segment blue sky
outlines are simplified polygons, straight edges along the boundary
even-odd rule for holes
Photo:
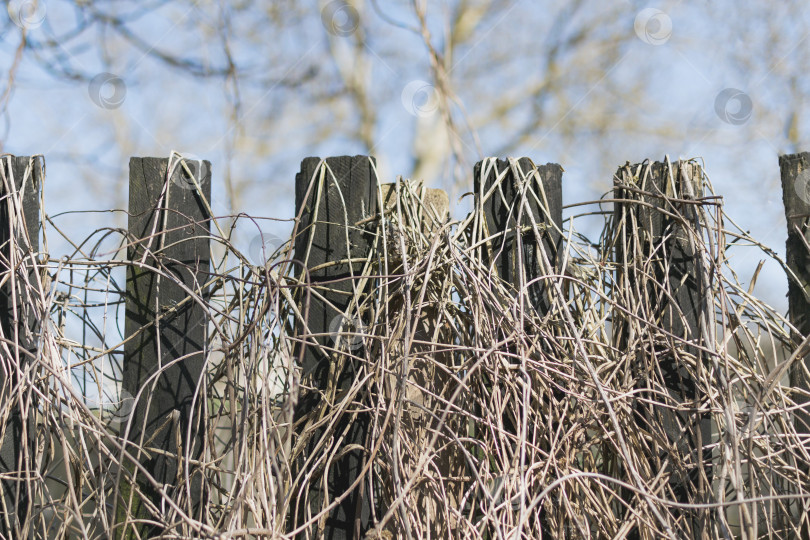
[[[365,71],[376,115],[373,153],[387,182],[414,171],[414,146],[420,120],[403,102],[403,90],[415,79],[435,83],[423,37],[405,28],[418,23],[408,2],[353,3],[365,41],[358,54],[351,36],[335,36],[327,31],[322,14],[330,2],[278,3],[280,23],[268,29],[268,15],[251,16],[252,2],[194,8],[187,2],[157,2],[161,7],[132,22],[131,29],[153,46],[210,67],[222,66],[226,58],[219,32],[228,19],[231,55],[244,70],[239,86],[240,108],[235,112],[232,83],[188,75],[96,28],[39,57],[29,50],[24,53],[0,127],[4,151],[21,155],[45,153],[48,165],[44,201],[49,214],[83,209],[106,210],[125,205],[127,166],[129,155],[168,156],[172,150],[190,153],[213,162],[215,211],[229,214],[223,178],[228,172],[246,187],[235,211],[286,220],[293,216],[295,174],[303,157],[363,153],[368,149],[349,132],[357,113],[343,98],[313,106],[316,99],[345,90],[335,83],[339,63]],[[723,195],[727,211],[743,228],[784,255],[785,228],[777,156],[793,149],[781,132],[791,112],[784,105],[786,80],[800,76],[806,49],[807,9],[774,8],[774,23],[763,18],[769,7],[763,2],[741,7],[727,1],[708,6],[680,3],[615,2],[608,5],[593,2],[556,27],[553,15],[566,6],[559,2],[501,2],[474,28],[474,35],[453,59],[450,75],[456,84],[455,120],[463,126],[462,111],[474,116],[492,109],[501,97],[547,73],[544,47],[555,30],[574,33],[580,20],[597,37],[624,36],[613,48],[587,45],[560,59],[559,70],[589,62],[602,74],[583,81],[572,80],[560,95],[545,97],[550,118],[508,151],[511,156],[527,155],[538,162],[555,161],[564,166],[564,203],[595,200],[610,188],[614,168],[630,160],[701,157],[717,193]],[[55,76],[42,68],[44,59],[60,56],[82,74],[111,73],[124,82],[126,94],[119,108],[104,109],[90,99],[88,81]],[[527,102],[513,109],[509,116],[479,126],[476,130],[483,156],[499,150],[534,105]],[[46,1],[43,24],[29,29],[29,40],[43,40],[75,28],[77,12],[70,1]],[[124,226],[125,214],[64,215],[57,221],[72,238],[82,238],[99,226]],[[753,103],[749,117],[738,126],[723,121],[716,112],[717,97],[727,88],[739,89]],[[784,312],[786,283],[780,267],[768,262],[758,290],[762,298]],[[428,3],[428,25],[436,47],[446,46],[445,24],[458,1]],[[22,34],[20,27],[6,22],[0,44],[0,81],[6,79]],[[734,266],[745,282],[763,256],[754,249],[739,254]],[[428,181],[457,197],[468,189],[442,174]],[[142,4],[134,2],[98,3],[112,14],[135,13]],[[479,157],[470,131],[461,130],[464,148],[471,162]],[[587,133],[587,115],[598,110],[605,132]],[[286,222],[267,222],[268,231],[282,236],[292,227]],[[644,10],[654,10],[645,32],[636,31]],[[64,255],[68,246],[53,239],[51,255]],[[645,89],[640,99],[626,98],[640,80]],[[780,43],[769,41],[770,24],[779,24]],[[581,221],[588,234],[598,233],[594,220]],[[806,103],[792,101],[790,106],[806,114]],[[453,213],[461,218],[469,203],[464,201]],[[252,235],[246,232],[236,243],[248,244]],[[337,23],[352,26],[351,12]],[[775,51],[767,51],[757,43],[771,43]]]

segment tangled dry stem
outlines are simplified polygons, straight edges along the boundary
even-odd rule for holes
[[[16,243],[3,265],[2,286],[13,288],[17,318],[34,317],[33,350],[20,345],[21,335],[3,335],[3,427],[18,406],[36,434],[31,470],[21,476],[33,500],[22,533],[44,538],[138,537],[137,519],[161,525],[165,538],[317,537],[325,515],[337,502],[328,499],[293,531],[289,523],[299,494],[323,477],[342,416],[366,414],[372,419],[363,474],[351,488],[373,494],[374,528],[366,537],[443,538],[796,538],[807,521],[809,456],[793,420],[802,392],[787,386],[785,374],[806,354],[790,323],[741,284],[729,262],[735,251],[782,260],[729,221],[717,197],[677,199],[658,194],[653,212],[665,212],[697,255],[704,282],[699,335],[675,335],[655,307],[657,299],[674,295],[679,284],[667,280],[668,254],[642,233],[632,209],[646,204],[642,196],[596,201],[566,220],[558,265],[543,257],[542,285],[551,307],[543,314],[532,308],[525,275],[517,286],[500,280],[487,263],[499,249],[500,233],[486,232],[480,204],[460,223],[436,212],[419,183],[400,182],[382,214],[359,225],[375,233],[376,246],[362,266],[349,318],[363,323],[341,329],[329,351],[336,372],[351,365],[356,375],[350,389],[315,389],[297,373],[297,351],[310,336],[296,334],[306,299],[317,295],[292,262],[292,242],[283,243],[263,267],[233,245],[234,231],[246,226],[259,234],[262,222],[243,216],[217,216],[211,235],[215,262],[205,302],[210,317],[206,385],[201,391],[209,421],[202,467],[210,494],[201,519],[191,519],[167,491],[159,508],[140,495],[141,484],[128,481],[137,466],[119,433],[120,418],[98,403],[123,401],[117,382],[124,343],[123,320],[126,231],[103,228],[78,243],[67,257],[28,253]],[[581,215],[602,216],[605,224],[597,240],[588,239],[576,229]],[[304,392],[321,392],[321,406],[296,415],[297,397]],[[688,395],[678,394],[665,376],[673,368],[691,382]],[[6,195],[12,232],[24,230],[19,205]],[[42,236],[61,235],[58,219],[44,216]],[[516,208],[544,195],[528,187],[516,201]],[[541,215],[524,235],[544,234]],[[620,202],[628,211],[623,215],[612,210]]]

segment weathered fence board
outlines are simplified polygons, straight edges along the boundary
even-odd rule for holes
[[[473,245],[488,238],[482,247],[482,261],[517,292],[517,302],[521,310],[533,309],[536,315],[545,316],[549,312],[561,261],[562,229],[562,166],[553,163],[537,166],[528,158],[503,160],[488,158],[476,164],[474,170],[475,206],[482,211],[486,221],[474,229],[481,237],[472,239]],[[523,402],[529,395],[511,396],[515,401],[505,408],[503,419],[504,429],[516,435],[522,422],[521,411],[531,404]],[[543,517],[543,530],[548,532],[548,525]],[[531,439],[534,434],[528,433],[526,437]]]
[[[518,290],[523,290],[534,280],[527,290],[530,304],[542,314],[550,308],[547,291],[549,284],[536,278],[556,273],[558,263],[557,256],[561,240],[562,214],[562,166],[550,163],[536,167],[530,159],[525,157],[513,161],[490,158],[476,164],[474,171],[474,187],[476,195],[476,204],[483,207],[486,217],[485,237],[492,237],[484,250],[484,260],[486,264],[493,264],[499,276]],[[543,253],[547,259],[551,268],[544,268]],[[537,230],[531,230],[532,223],[542,224]]]
[[[702,414],[681,412],[651,405],[660,399],[662,388],[668,392],[674,406],[698,409],[695,379],[685,367],[687,360],[677,358],[674,351],[683,351],[696,358],[697,371],[694,376],[700,377],[705,359],[696,345],[703,344],[700,322],[705,284],[702,280],[700,252],[694,245],[700,239],[688,237],[690,225],[698,231],[701,227],[695,204],[688,202],[703,196],[702,168],[691,162],[662,162],[648,162],[620,167],[614,178],[614,194],[621,201],[615,205],[615,219],[621,223],[620,238],[615,239],[616,286],[617,302],[632,314],[654,313],[654,319],[648,322],[674,336],[664,345],[654,345],[655,350],[642,349],[630,351],[628,327],[635,323],[618,311],[613,328],[618,350],[637,355],[637,364],[633,374],[638,388],[646,391],[639,394],[637,411],[641,425],[647,425],[665,448],[678,449],[677,453],[651,452],[652,471],[660,471],[667,459],[672,473],[669,486],[680,503],[702,503],[711,491],[709,453],[703,448],[710,443],[711,424]],[[683,510],[690,519],[699,520],[696,530],[704,530],[705,511]],[[691,456],[690,464],[671,462],[676,455]],[[638,283],[649,284],[643,290],[639,290]]]
[[[309,343],[302,351],[302,386],[307,389],[300,398],[298,412],[337,405],[354,382],[360,368],[350,354],[364,346],[357,333],[362,331],[357,301],[362,301],[363,293],[353,276],[358,275],[371,248],[373,236],[357,223],[377,214],[377,181],[373,159],[365,156],[327,158],[323,164],[320,158],[305,158],[296,179],[296,214],[299,218],[295,243],[295,259],[305,265],[298,277],[313,287],[301,296],[301,312],[305,314],[308,328],[299,328],[299,336]],[[324,496],[332,501],[344,494],[355,482],[366,462],[366,443],[370,421],[368,413],[358,411],[360,407],[356,398],[348,407],[350,412],[337,425],[326,427],[296,426],[298,433],[307,432],[307,439],[298,442],[310,449],[318,445],[358,445],[362,448],[343,452],[323,470],[323,465],[313,472],[319,480],[309,480],[309,492],[301,493],[294,488],[294,527],[300,526],[311,517],[311,509],[319,509]],[[332,539],[360,537],[369,526],[372,496],[368,492],[369,486],[361,482],[318,525],[324,528],[314,536]],[[309,451],[304,451],[300,471],[312,466],[308,461]],[[345,333],[336,339],[338,332]]]
[[[795,337],[800,342],[810,335],[810,152],[780,156],[779,160],[788,233],[786,247],[787,265],[793,275],[788,278],[789,313],[791,321],[801,335]],[[810,355],[804,359],[804,366],[796,365],[791,369],[791,385],[806,392],[810,390],[810,382],[802,375],[803,369],[810,367]],[[799,432],[810,435],[810,410],[798,410],[796,416],[796,425]],[[803,405],[809,401],[803,396],[798,396],[797,401]]]
[[[205,496],[203,479],[187,461],[199,459],[204,445],[205,419],[203,383],[206,345],[207,317],[205,307],[193,299],[206,297],[204,287],[210,273],[209,214],[203,198],[210,203],[211,169],[207,161],[184,160],[187,170],[179,159],[132,158],[130,162],[129,223],[130,244],[128,254],[126,336],[134,336],[124,346],[123,389],[137,398],[131,424],[124,424],[129,440],[146,449],[138,456],[158,482],[172,492],[185,494],[186,505],[183,509],[191,516],[199,518],[198,510]],[[139,482],[159,509],[161,496],[149,485]],[[137,501],[117,501],[118,504],[137,504]],[[164,453],[149,452],[150,448],[158,449]]]
[[[0,346],[0,386],[0,404],[11,404],[10,408],[0,411],[4,415],[0,445],[0,473],[6,478],[0,481],[2,495],[0,513],[0,536],[7,538],[21,538],[25,534],[21,528],[26,522],[31,500],[28,480],[34,468],[35,396],[32,391],[18,392],[32,355],[36,353],[35,334],[38,321],[34,319],[30,300],[21,290],[21,284],[11,282],[30,277],[26,274],[35,264],[34,255],[38,250],[39,210],[42,169],[40,160],[28,157],[3,156],[0,161],[0,278],[9,278],[0,289],[0,328],[3,340]]]
[[[403,338],[393,346],[386,347],[381,362],[388,376],[380,399],[397,404],[393,418],[396,428],[389,428],[396,468],[378,482],[383,508],[398,497],[403,482],[415,475],[422,476],[426,473],[417,470],[422,465],[408,455],[407,448],[435,449],[432,471],[445,478],[441,496],[422,485],[410,492],[397,507],[399,519],[393,517],[382,526],[378,538],[387,535],[409,537],[454,538],[458,536],[459,518],[447,511],[447,507],[459,508],[465,490],[466,461],[458,444],[449,437],[432,440],[435,433],[464,432],[465,425],[460,420],[440,421],[428,412],[443,402],[454,401],[453,395],[458,386],[450,374],[453,362],[451,354],[435,343],[443,339],[450,340],[446,333],[442,337],[443,315],[437,301],[441,294],[431,295],[431,285],[437,281],[430,270],[416,275],[412,268],[415,251],[424,246],[412,245],[413,239],[406,231],[419,231],[422,239],[429,238],[446,225],[449,214],[449,197],[443,190],[427,188],[422,180],[399,180],[395,183],[381,184],[380,189],[385,234],[378,238],[377,260],[381,261],[381,274],[389,277],[380,280],[380,286],[375,292],[382,312],[379,318],[389,322],[394,314],[405,313],[410,319],[403,331]],[[408,513],[416,508],[430,525],[418,533],[412,530]],[[412,275],[413,279],[398,279],[399,275]],[[408,211],[415,201],[419,201],[415,211]]]

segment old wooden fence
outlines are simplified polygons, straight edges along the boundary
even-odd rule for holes
[[[153,479],[141,488],[159,508],[165,489],[182,479],[186,486],[183,512],[200,520],[207,495],[199,468],[208,420],[196,396],[205,370],[207,324],[203,285],[210,271],[211,166],[205,161],[147,158],[130,159],[129,234],[123,388],[138,399],[132,423],[124,424],[122,437],[131,442],[132,468],[150,472]],[[323,170],[324,159],[306,158],[295,181],[296,231],[293,262],[316,291],[299,305],[307,324],[299,324],[301,379],[316,391],[301,392],[296,411],[306,412],[318,406],[330,384],[333,392],[346,391],[356,380],[351,361],[337,372],[328,351],[335,318],[352,311],[354,281],[375,245],[375,239],[359,224],[379,214],[381,203],[373,158],[343,156],[324,160],[337,183],[322,190],[312,179]],[[615,279],[626,294],[658,299],[654,307],[661,329],[690,343],[700,378],[711,333],[699,324],[713,318],[702,298],[712,279],[687,234],[679,232],[712,201],[704,197],[701,169],[694,163],[645,163],[620,167],[614,177],[614,219],[625,224],[626,238],[613,250]],[[474,170],[475,203],[486,217],[472,243],[486,249],[482,256],[502,279],[519,291],[528,290],[529,307],[541,315],[549,310],[558,281],[545,278],[563,273],[562,167],[553,163],[537,167],[536,192],[544,194],[516,208],[515,201],[525,197],[526,187],[513,173],[515,167],[535,169],[530,159],[511,161],[484,160]],[[37,473],[35,438],[38,394],[19,391],[36,354],[38,322],[30,317],[26,300],[7,278],[0,285],[0,328],[2,332],[2,405],[7,408],[0,451],[3,517],[1,532],[7,538],[19,536],[36,503],[27,492]],[[324,479],[309,482],[288,519],[289,531],[304,530],[310,515],[328,501],[337,501],[322,526],[326,538],[356,538],[367,532],[380,512],[361,477],[369,465],[367,447],[375,419],[371,410],[357,410],[329,428],[329,455],[335,457]],[[0,269],[6,277],[25,267],[28,279],[38,279],[40,158],[2,157],[2,202],[0,206]],[[788,228],[787,263],[793,275],[789,281],[790,319],[801,335],[794,336],[797,344],[810,334],[810,207],[809,186],[795,188],[810,169],[810,152],[779,158]],[[688,438],[668,442],[690,456],[691,473],[668,480],[680,503],[711,503],[712,430],[705,411],[682,412],[654,407],[647,381],[639,376],[637,421],[694,426]],[[643,269],[660,282],[673,282],[672,295],[661,299],[654,291],[636,290],[640,269],[629,262],[639,255],[649,257],[651,249],[667,252],[667,263]],[[696,400],[694,375],[658,360],[672,395],[685,405]],[[810,434],[808,412],[797,408],[794,419],[801,432]],[[629,330],[614,327],[615,347],[624,348]],[[710,514],[692,511],[687,517],[698,530]],[[312,445],[321,444],[326,426],[318,426],[310,436]],[[807,386],[799,365],[792,367],[793,384]],[[433,207],[437,214],[448,211],[438,195]],[[504,417],[504,430],[517,429],[510,418]],[[314,465],[301,459],[292,466],[305,469]],[[673,203],[681,206],[678,217],[668,209]],[[11,215],[24,215],[23,224],[10,219]]]

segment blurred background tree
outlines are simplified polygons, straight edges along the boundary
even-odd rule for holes
[[[47,155],[46,208],[52,214],[67,210],[125,208],[128,156],[137,155],[168,156],[173,149],[213,161],[215,210],[222,215],[239,212],[290,219],[293,211],[293,179],[301,159],[308,155],[372,154],[378,157],[381,179],[392,182],[396,174],[426,179],[431,186],[447,188],[453,201],[470,189],[472,164],[483,156],[527,155],[538,162],[555,161],[565,166],[565,200],[569,203],[595,199],[610,188],[615,168],[626,161],[703,156],[715,188],[756,236],[780,251],[785,243],[776,154],[808,149],[805,96],[808,90],[808,8],[801,2],[700,3],[665,2],[652,7],[643,2],[462,0],[292,0],[254,1],[8,0],[8,17],[0,16],[0,137],[3,152]],[[103,215],[96,220],[66,216],[64,223],[80,234],[114,219],[122,226],[126,214]],[[783,306],[785,283],[779,272],[771,272],[761,296]],[[286,235],[290,224],[280,223],[271,232]],[[584,219],[577,227],[587,231],[591,225]],[[463,215],[467,199],[453,214]]]

